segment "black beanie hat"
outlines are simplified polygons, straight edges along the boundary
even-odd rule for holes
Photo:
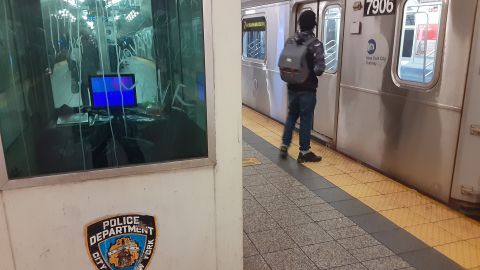
[[[316,25],[316,17],[315,13],[311,10],[307,10],[303,12],[302,12],[299,18],[299,23],[301,31],[305,31],[312,30]]]

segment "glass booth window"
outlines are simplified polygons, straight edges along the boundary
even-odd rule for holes
[[[424,1],[420,0],[407,0],[403,11],[403,15],[399,56],[398,63],[398,76],[401,80],[424,84],[428,84],[432,82],[435,74],[435,68],[441,54],[437,51],[439,39],[439,32],[442,27],[442,14],[443,0]]]
[[[265,60],[266,54],[266,21],[265,17],[258,17],[254,18],[250,18],[244,19],[242,23],[243,39],[243,57],[246,58],[261,60]]]
[[[327,6],[324,16],[323,27],[323,40],[325,52],[325,56],[326,72],[335,73],[337,70],[339,54],[340,33],[341,15],[341,8],[338,6]]]
[[[181,1],[173,0],[158,1],[150,0],[0,0],[0,101],[0,131],[9,179],[14,179],[55,174],[195,158],[207,156],[207,132],[202,0]]]

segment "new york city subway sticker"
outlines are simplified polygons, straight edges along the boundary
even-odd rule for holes
[[[146,269],[155,249],[156,243],[156,224],[154,216],[130,214],[110,217],[97,221],[86,226],[86,240],[89,254],[95,267],[100,270],[141,270]]]

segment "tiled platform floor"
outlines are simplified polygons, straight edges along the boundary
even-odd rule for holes
[[[394,252],[376,239],[371,232],[390,232],[397,237],[396,226],[379,219],[375,220],[370,218],[373,212],[365,209],[366,213],[357,218],[368,218],[370,223],[366,228],[370,233],[341,212],[335,208],[348,209],[348,204],[340,205],[334,201],[329,203],[317,194],[319,190],[329,190],[333,186],[326,181],[312,175],[301,177],[301,182],[249,145],[244,143],[244,158],[250,158],[248,165],[243,168],[244,202],[244,270],[271,269],[311,270],[320,269],[383,269],[387,270],[402,269],[423,269],[413,267]],[[448,268],[438,265],[439,268],[427,268],[431,269],[460,269],[437,253],[431,257],[441,260]],[[412,247],[418,249],[425,252],[427,247],[418,243]],[[320,188],[311,191],[304,183]],[[290,163],[295,161],[291,160],[284,163]],[[405,251],[411,251],[408,246]],[[326,195],[327,200],[332,197]]]
[[[298,270],[323,269],[368,269],[382,269],[377,266],[382,265],[383,269],[405,269],[411,266],[346,217],[298,181],[251,147],[245,144],[244,149],[244,156],[255,157],[263,163],[260,165],[244,167],[244,266],[244,270],[271,269],[294,269]]]
[[[387,263],[394,263],[383,259],[385,266],[366,263],[373,257],[359,255],[353,250],[363,249],[374,257],[383,258],[395,256],[397,262],[406,262],[416,269],[480,269],[480,224],[396,182],[361,165],[336,152],[317,143],[312,144],[313,150],[323,156],[324,160],[320,163],[303,166],[299,165],[292,159],[285,161],[278,158],[278,147],[283,126],[249,109],[244,108],[244,141],[248,143],[245,147],[244,158],[256,156],[263,164],[250,160],[244,170],[244,178],[246,249],[245,269],[314,269],[305,259],[321,269],[329,269],[336,265],[355,261],[358,268],[351,266],[342,269],[398,269]],[[276,239],[269,235],[263,235],[258,232],[279,230],[279,239],[271,250],[269,245],[261,246],[262,239]],[[305,266],[288,268],[275,260],[276,257],[290,263],[298,261],[304,262]],[[344,249],[347,253],[341,251],[338,259],[329,262],[326,253]],[[380,243],[385,247],[383,255],[373,248]],[[296,147],[291,147],[290,154],[294,158],[298,153]],[[297,226],[299,237],[288,230]],[[255,263],[267,263],[261,268],[253,268]],[[286,177],[289,181],[277,183],[274,181]],[[320,243],[330,243],[325,250]],[[251,240],[255,248],[249,249]],[[291,251],[283,253],[278,252],[286,249]],[[312,245],[319,248],[304,248]],[[320,226],[321,231],[311,223]],[[321,227],[327,224],[335,227]],[[294,140],[299,141],[296,134]],[[327,261],[318,261],[322,258]]]

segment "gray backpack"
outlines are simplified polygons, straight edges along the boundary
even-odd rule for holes
[[[307,55],[309,45],[313,43],[317,38],[312,38],[303,42],[303,44],[298,44],[293,38],[289,38],[286,42],[285,46],[280,56],[278,65],[280,70],[281,78],[284,81],[289,84],[301,84],[305,82],[308,78],[311,72],[308,66],[306,55]]]

